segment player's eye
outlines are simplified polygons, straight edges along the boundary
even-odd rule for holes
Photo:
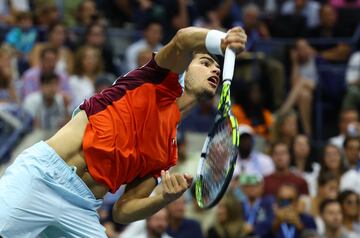
[[[202,60],[201,63],[202,64],[207,67],[209,67],[210,66],[210,62],[207,60]]]

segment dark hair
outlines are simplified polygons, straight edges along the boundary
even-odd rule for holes
[[[57,26],[61,26],[65,28],[66,28],[66,25],[62,22],[56,22],[54,23],[53,23],[48,27],[47,32],[48,36],[52,31],[54,31]]]
[[[105,36],[106,34],[106,28],[105,30],[104,26],[97,22],[93,22],[85,29],[85,33],[84,36],[85,40],[84,40],[86,43],[86,39],[91,32],[94,27],[100,27],[103,31]]]
[[[58,75],[53,72],[49,72],[51,73],[45,73],[41,74],[40,79],[41,86],[42,85],[44,85],[52,83],[54,81],[59,81],[59,79]]]
[[[54,55],[58,55],[58,49],[54,47],[50,46],[47,46],[43,48],[40,53],[40,59],[43,60],[46,54],[50,52],[51,53],[56,54]]]
[[[320,173],[317,180],[319,188],[321,186],[323,186],[329,182],[335,180],[337,181],[337,177],[336,176],[333,172],[328,171],[321,173]]]
[[[270,156],[271,155],[273,154],[276,147],[280,145],[284,145],[287,149],[290,154],[290,149],[286,143],[281,141],[277,141],[271,144],[270,152]]]
[[[339,192],[338,199],[339,203],[342,205],[349,196],[354,195],[356,196],[358,201],[359,201],[360,198],[358,194],[352,190],[346,190],[342,191],[340,194]]]
[[[305,166],[304,170],[307,172],[313,172],[313,166],[312,168],[313,158],[313,151],[312,144],[309,137],[305,135],[299,134],[298,135],[297,134],[293,140],[292,140],[290,148],[289,147],[291,157],[290,164],[290,166],[296,166],[295,161],[295,156],[294,147],[296,139],[298,136],[302,136],[306,137],[308,142],[309,148],[310,149],[308,157],[306,159]]]
[[[343,148],[345,149],[349,142],[353,140],[358,140],[356,141],[360,142],[360,137],[356,136],[346,136],[346,137],[343,143]]]
[[[339,204],[338,200],[334,199],[327,199],[323,200],[320,204],[319,208],[320,214],[323,214],[324,211],[327,206],[334,203]]]

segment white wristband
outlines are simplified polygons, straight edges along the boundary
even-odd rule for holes
[[[221,40],[226,37],[226,33],[216,30],[210,30],[207,34],[205,41],[205,45],[208,52],[212,54],[219,55],[223,55],[223,53],[221,47]]]

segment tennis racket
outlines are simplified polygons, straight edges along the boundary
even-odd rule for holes
[[[196,180],[195,185],[196,197],[198,205],[202,208],[210,208],[217,204],[224,194],[232,178],[234,169],[236,162],[238,153],[239,137],[237,129],[237,120],[232,114],[231,110],[230,91],[231,82],[233,77],[236,56],[234,51],[227,47],[225,53],[223,71],[223,81],[221,94],[218,106],[218,111],[215,119],[214,124],[205,141],[202,149],[201,156],[197,170]]]

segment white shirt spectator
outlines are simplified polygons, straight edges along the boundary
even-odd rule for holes
[[[72,107],[71,105],[70,111],[74,110],[75,108],[81,104],[84,100],[89,98],[95,93],[95,89],[94,84],[89,78],[85,76],[80,76],[74,75],[70,77],[69,82],[70,89],[72,97]]]
[[[320,164],[314,162],[311,166],[312,168],[312,172],[300,172],[295,168],[291,168],[291,171],[305,179],[308,185],[309,193],[311,197],[315,197],[317,193],[317,181],[320,171],[321,167]]]
[[[53,103],[50,107],[46,106],[45,101],[44,103],[42,92],[36,92],[30,94],[24,99],[23,108],[34,118],[38,119],[42,129],[50,130],[54,130],[58,129],[62,126],[65,121],[66,113],[63,96],[60,94],[55,94],[55,99]]]
[[[126,52],[126,61],[127,71],[129,71],[137,68],[138,67],[137,62],[138,53],[147,48],[151,48],[144,38],[130,45]],[[157,44],[152,50],[155,52],[159,51],[163,46],[162,44]]]
[[[360,171],[358,170],[352,169],[348,171],[341,177],[340,184],[340,191],[347,190],[352,190],[356,192],[356,193],[360,195]]]
[[[348,63],[346,73],[346,81],[348,85],[352,84],[359,80],[360,78],[360,51],[359,51],[352,54]]]
[[[317,2],[310,0],[308,0],[305,6],[302,10],[302,14],[306,19],[307,26],[310,28],[313,28],[319,25],[319,16],[320,4]],[[281,14],[284,15],[291,15],[295,14],[295,1],[293,0],[287,0],[283,5],[281,10]]]
[[[127,226],[123,232],[120,235],[121,238],[146,238],[148,237],[146,229],[146,222],[145,220],[141,220],[139,221],[133,222]],[[162,234],[161,238],[173,238],[165,233],[163,234]]]
[[[275,168],[272,159],[267,155],[260,152],[256,152],[254,151],[250,154],[249,158],[243,159],[241,159],[238,155],[237,161],[234,172],[234,176],[235,176],[241,173],[258,174],[260,174],[265,177],[266,176],[272,174],[275,170]]]
[[[340,135],[333,137],[329,139],[330,144],[332,144],[336,146],[342,151],[343,149],[343,144],[345,139],[345,135],[341,134]]]

